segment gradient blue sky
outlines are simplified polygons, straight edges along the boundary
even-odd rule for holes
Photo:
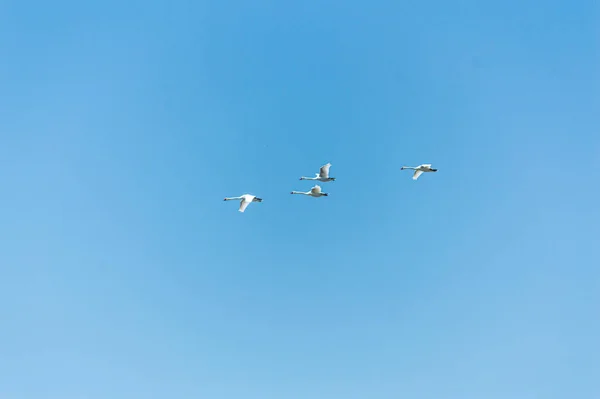
[[[417,1],[156,1],[1,1],[0,10],[0,399],[128,399],[132,398],[281,399],[596,399],[600,397],[600,56],[600,6],[593,0]],[[289,195],[290,190],[307,190],[312,184],[296,180],[327,162],[338,181],[323,185],[332,195],[317,199]],[[221,198],[247,192],[265,198],[242,214]],[[399,166],[430,162],[440,170],[414,181]]]

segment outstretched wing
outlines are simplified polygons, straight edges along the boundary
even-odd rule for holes
[[[322,178],[328,178],[329,176],[329,170],[332,164],[328,163],[327,164],[322,166],[320,169],[320,171],[319,176]]]
[[[239,209],[240,210],[238,211],[243,213],[248,206],[252,201],[251,199],[249,200],[245,196],[245,198],[241,200]]]
[[[413,180],[417,180],[419,177],[419,176],[424,172],[420,170],[416,170],[413,175]]]
[[[313,194],[317,194],[321,193],[321,187],[319,185],[315,185],[315,186],[311,188],[311,193]]]
[[[420,165],[423,167],[429,169],[431,168],[432,164],[422,164],[424,165]]]

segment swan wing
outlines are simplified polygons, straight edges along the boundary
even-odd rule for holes
[[[239,211],[243,213],[248,206],[252,201],[252,199],[247,197],[245,197],[241,200],[240,204]]]
[[[417,180],[419,177],[419,176],[424,172],[420,170],[416,170],[413,175],[413,180]]]
[[[328,178],[329,176],[329,170],[332,164],[328,163],[327,164],[322,166],[320,169],[319,176],[322,178]]]
[[[433,164],[424,164],[420,166],[427,169],[430,169],[432,165]]]
[[[315,185],[312,189],[311,187],[311,193],[314,194],[320,194],[321,192],[321,187],[319,185]]]

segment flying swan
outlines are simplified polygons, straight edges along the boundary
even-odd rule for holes
[[[322,182],[326,182],[335,181],[335,178],[331,177],[329,177],[329,170],[331,166],[331,163],[327,163],[320,168],[320,172],[315,174],[317,175],[316,176],[311,178],[312,177],[300,177],[299,181],[300,180],[317,180]]]
[[[263,200],[253,195],[248,194],[244,194],[244,195],[237,197],[228,197],[224,198],[224,201],[239,200],[240,200],[239,212],[243,213],[248,206],[251,202],[262,202]]]
[[[321,187],[319,185],[315,185],[315,186],[311,188],[311,190],[307,192],[293,191],[292,190],[291,194],[300,194],[315,197],[328,196],[328,193],[325,193],[321,191]]]
[[[403,167],[402,165],[401,170],[408,169],[416,170],[415,171],[412,178],[413,180],[417,180],[422,173],[427,172],[437,172],[437,169],[431,168],[431,164],[422,164],[416,167],[404,166]]]

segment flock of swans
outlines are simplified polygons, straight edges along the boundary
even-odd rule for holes
[[[329,172],[332,163],[327,163],[321,167],[319,172],[313,177],[300,177],[300,180],[313,180],[321,182],[331,182],[337,179],[334,177],[330,177]],[[239,212],[244,212],[250,203],[255,202],[262,202],[263,199],[250,194],[245,194],[238,197],[228,197],[224,198],[224,201],[240,200]],[[437,169],[431,167],[431,164],[422,164],[416,167],[402,166],[400,170],[414,170],[412,179],[416,180],[420,177],[422,173],[429,172],[437,172]],[[299,191],[291,191],[291,194],[296,194],[309,196],[318,198],[321,197],[328,196],[328,193],[322,191],[321,187],[316,183],[310,190],[305,192]]]

